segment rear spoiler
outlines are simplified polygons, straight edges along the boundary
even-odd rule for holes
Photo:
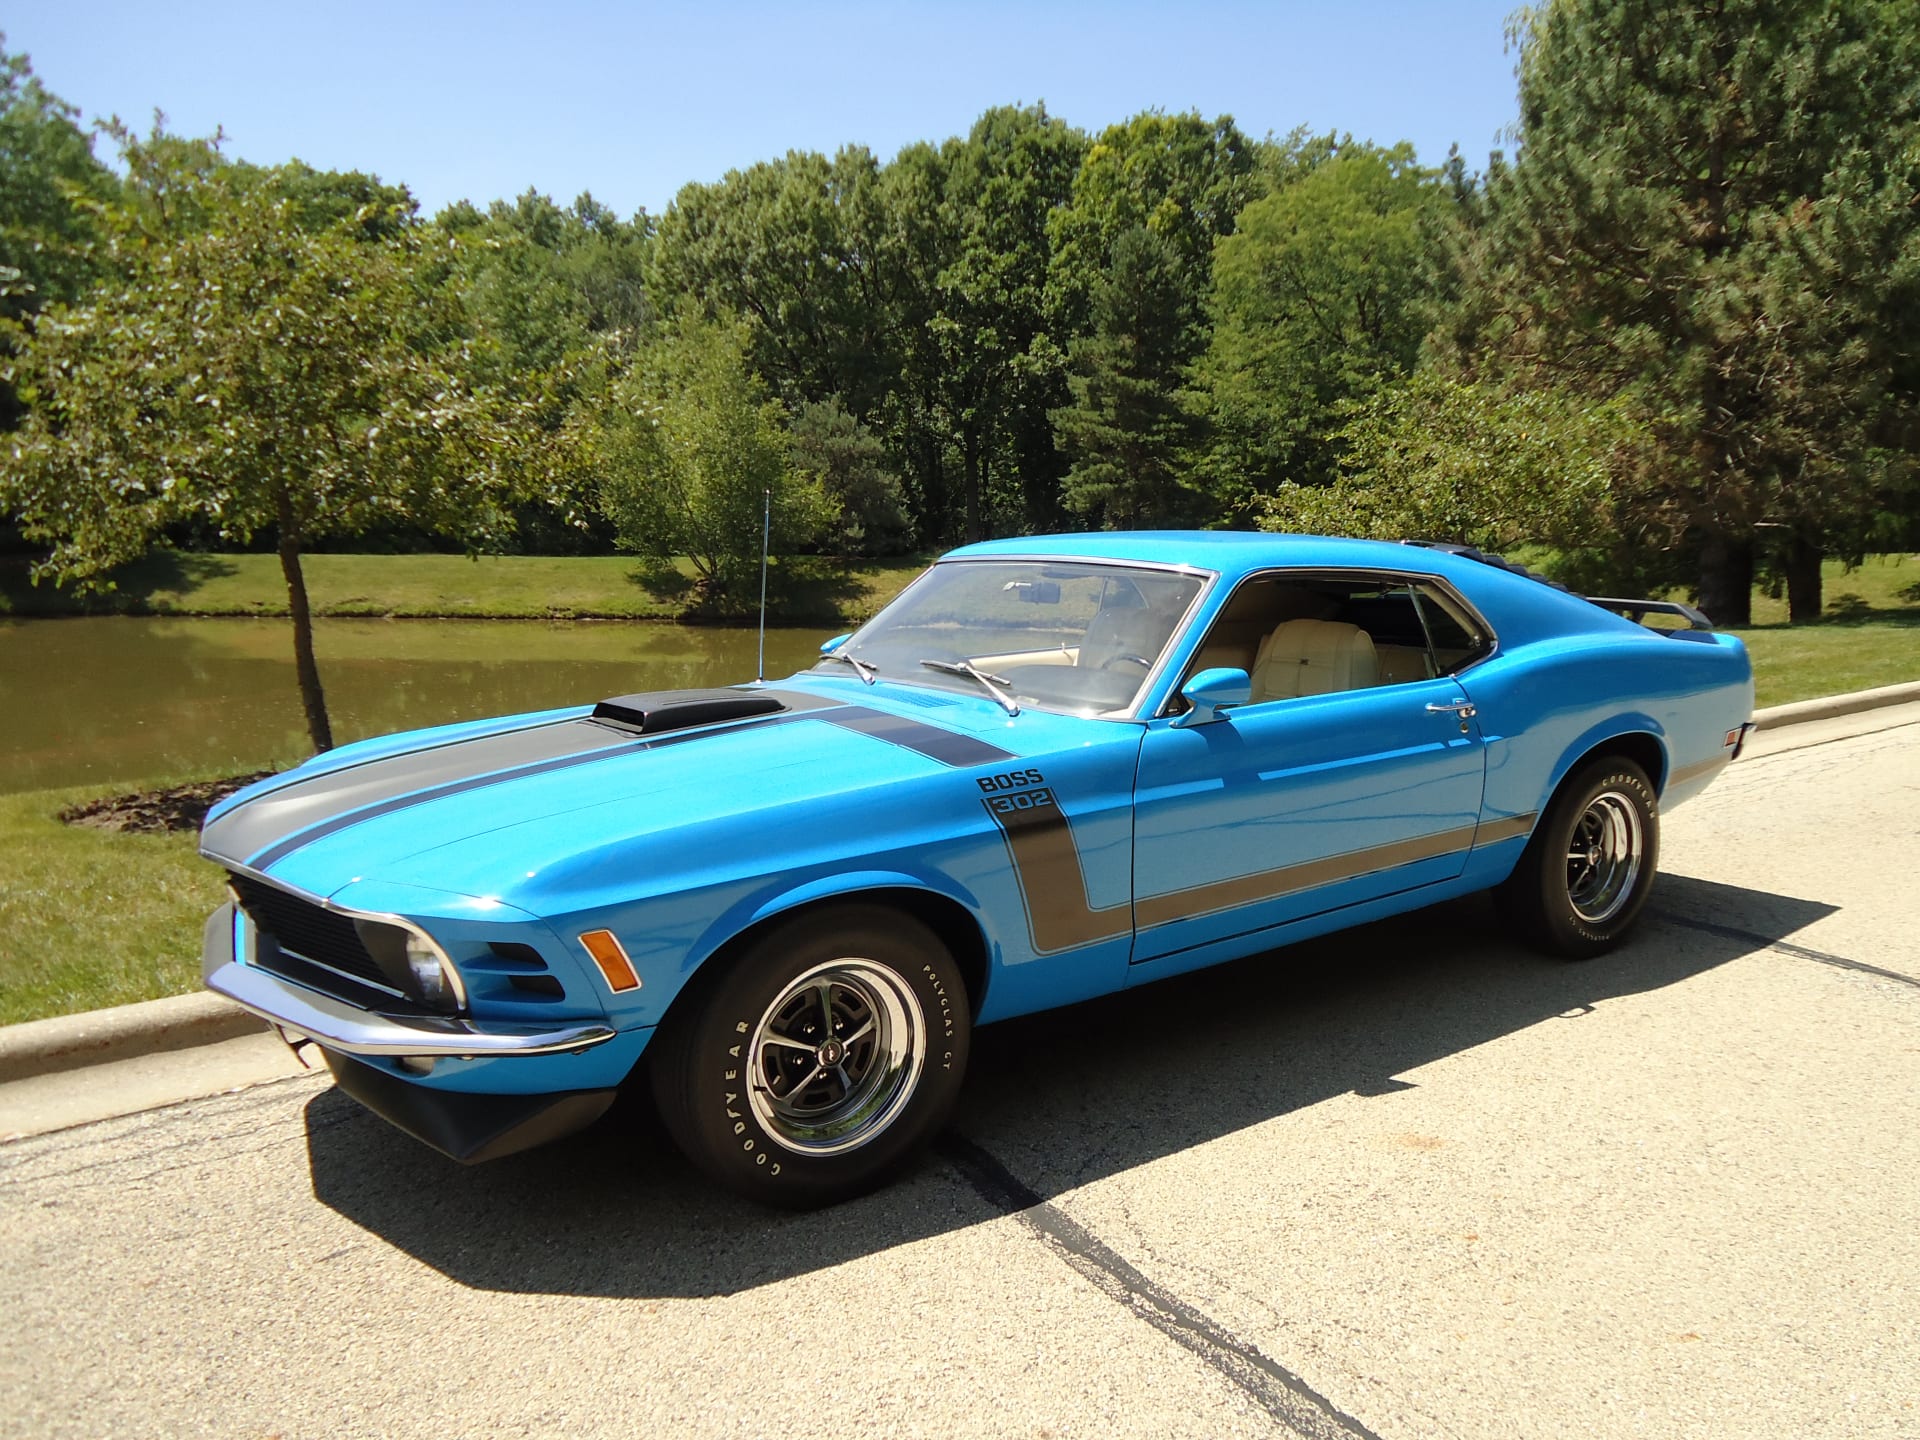
[[[1620,614],[1636,623],[1642,623],[1646,614],[1668,614],[1678,616],[1686,620],[1688,629],[1710,631],[1714,629],[1712,622],[1701,610],[1682,602],[1645,599],[1631,599],[1596,597],[1584,597],[1593,605]]]

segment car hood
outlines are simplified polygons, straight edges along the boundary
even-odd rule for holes
[[[793,828],[809,815],[844,809],[833,798],[1013,758],[1006,727],[965,701],[930,711],[881,695],[848,703],[833,685],[768,691],[784,708],[746,719],[650,734],[575,710],[525,717],[522,722],[424,732],[410,745],[379,741],[360,754],[336,752],[241,793],[209,816],[200,847],[209,857],[324,898],[365,879],[512,902],[560,882],[568,867],[617,848],[623,865],[677,869],[692,836],[703,834],[738,845],[776,812]]]

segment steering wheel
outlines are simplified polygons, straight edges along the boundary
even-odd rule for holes
[[[1099,667],[1102,671],[1111,670],[1123,665],[1137,665],[1143,672],[1152,670],[1152,662],[1146,658],[1135,654],[1128,653],[1115,656],[1103,662]]]

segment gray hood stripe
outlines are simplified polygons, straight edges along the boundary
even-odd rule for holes
[[[1010,753],[982,741],[920,721],[801,693],[780,694],[794,706],[785,712],[647,737],[585,718],[553,722],[382,758],[285,785],[235,807],[204,828],[200,849],[211,859],[260,873],[298,849],[353,825],[425,803],[496,784],[566,769],[619,755],[808,720],[825,720],[955,767],[1007,761]]]

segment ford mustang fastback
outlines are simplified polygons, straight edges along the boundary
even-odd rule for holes
[[[201,850],[229,872],[232,896],[205,929],[207,984],[323,1054],[340,1088],[416,1137],[463,1161],[504,1155],[589,1125],[628,1082],[649,1088],[672,1137],[720,1182],[773,1204],[816,1205],[873,1187],[912,1159],[953,1106],[976,1025],[1063,1005],[1475,891],[1493,890],[1518,932],[1550,954],[1589,958],[1620,942],[1642,908],[1656,869],[1659,813],[1695,794],[1738,753],[1752,714],[1751,670],[1743,646],[1682,605],[1584,599],[1491,558],[1439,547],[1236,533],[1154,533],[1006,539],[953,551],[801,675],[726,689],[632,694],[584,706],[378,738],[340,747],[238,793],[209,814]],[[1679,614],[1683,629],[1638,623],[1656,609]]]

